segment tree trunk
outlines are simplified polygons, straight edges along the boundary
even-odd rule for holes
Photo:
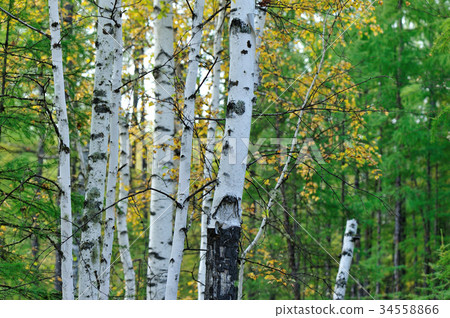
[[[345,297],[345,292],[347,284],[353,255],[354,245],[354,238],[357,232],[357,221],[354,219],[350,220],[347,220],[342,249],[341,256],[338,273],[336,279],[336,281],[333,298],[335,300],[343,300]]]
[[[295,233],[293,230],[289,221],[290,217],[291,217],[288,212],[288,206],[285,193],[285,189],[284,182],[281,187],[280,186],[281,190],[283,205],[283,214],[284,218],[283,225],[285,229],[288,236],[287,239],[288,254],[289,262],[289,266],[291,270],[291,274],[294,280],[293,286],[294,288],[294,299],[299,301],[300,297],[300,287],[298,281],[298,265],[296,260],[295,251]]]
[[[377,260],[376,264],[379,269],[381,265],[381,248],[382,220],[382,212],[380,208],[379,207],[376,211],[377,223],[377,256]],[[375,184],[375,191],[378,195],[382,195],[382,183],[381,179],[378,179]],[[381,290],[381,286],[380,279],[377,278],[375,288],[375,295],[379,295]],[[380,146],[380,155],[383,156],[383,150]],[[382,137],[382,129],[380,128],[379,136]]]
[[[128,199],[119,201],[117,213],[117,223],[118,239],[120,255],[124,273],[125,285],[125,300],[131,300],[136,298],[136,289],[135,274],[132,260],[129,248],[129,241],[126,216],[128,209]],[[121,144],[120,159],[121,175],[120,182],[119,199],[125,198],[129,195],[130,179],[130,150],[128,126],[128,116],[125,116],[119,119],[120,127],[120,146]]]
[[[172,242],[172,215],[174,206],[173,200],[166,195],[173,196],[175,186],[173,173],[174,165],[172,148],[174,143],[174,104],[173,97],[175,93],[174,87],[173,34],[173,21],[172,2],[168,0],[154,0],[154,12],[157,16],[163,7],[169,9],[163,16],[155,20],[155,59],[153,75],[155,82],[155,122],[153,140],[154,149],[152,167],[152,188],[157,189],[162,192],[151,191],[150,214],[149,247],[147,278],[147,299],[159,300],[164,299],[167,277],[167,272]]]
[[[165,300],[176,300],[185,240],[187,228],[186,230],[187,215],[189,207],[189,198],[190,175],[192,151],[192,145],[194,125],[195,107],[198,67],[200,60],[199,54],[202,37],[203,24],[202,23],[203,18],[204,0],[197,0],[193,12],[192,35],[189,47],[189,59],[184,94],[184,107],[182,115],[182,121],[184,125],[181,141],[178,191],[177,196],[178,205],[176,210],[172,249],[170,257],[165,295]]]
[[[207,225],[213,199],[212,190],[212,186],[208,186],[203,192],[201,223],[200,261],[199,263],[198,282],[198,300],[205,300],[206,263],[207,237]],[[216,60],[213,69],[213,80],[211,108],[210,109],[211,118],[216,115],[219,109],[220,99],[220,70],[222,62],[221,58],[223,26],[225,15],[225,7],[218,15],[216,20],[214,40],[213,44],[214,56]],[[207,142],[205,151],[204,168],[203,172],[205,181],[213,180],[213,170],[212,165],[214,158],[215,137],[217,124],[216,120],[210,120],[208,124],[207,137]],[[224,7],[224,0],[220,0],[219,7],[220,8]]]
[[[58,126],[59,148],[59,174],[58,179],[61,191],[60,196],[61,224],[61,271],[63,299],[74,299],[73,287],[72,248],[72,220],[71,197],[70,151],[69,128],[66,105],[64,85],[64,77],[60,30],[61,26],[59,18],[58,0],[49,0],[49,12],[51,39],[52,66],[55,90],[54,105],[55,103]]]
[[[122,64],[123,49],[121,7],[121,0],[116,0],[116,8],[119,12],[116,14],[114,40],[115,38],[114,58],[112,80],[112,92],[110,124],[109,145],[109,152],[110,150],[106,191],[104,231],[100,265],[100,287],[99,300],[107,300],[109,295],[110,275],[111,258],[114,238],[115,222],[115,208],[114,203],[116,199],[116,187],[118,170],[119,150],[119,113],[121,102],[121,93],[120,88],[122,84]]]
[[[4,101],[6,89],[7,63],[8,65],[8,54],[9,42],[10,24],[11,17],[7,16],[6,20],[6,24],[5,41],[3,47],[4,52],[3,56],[2,77],[1,95],[0,100],[0,116],[2,115],[5,110],[4,105]],[[12,10],[14,4],[14,0],[9,0],[8,11],[11,12],[11,8]],[[2,127],[0,124],[0,142],[1,140],[1,135]]]
[[[417,281],[416,277],[417,273],[418,251],[417,244],[414,244],[413,255],[414,255],[413,260],[413,271],[415,276],[414,277],[414,286],[413,284],[414,291],[417,287]],[[413,234],[414,242],[418,242],[417,233],[416,214],[416,213],[415,209],[413,209],[411,214],[412,220],[412,230]]]
[[[80,253],[80,240],[81,234],[79,230],[81,228],[82,216],[82,211],[78,211],[74,210],[73,213],[73,225],[72,227],[74,235],[73,236],[73,274],[74,296],[78,295],[78,277]],[[81,170],[78,174],[76,183],[74,191],[78,193],[81,197],[85,197],[85,178],[87,175],[87,171],[85,153],[79,139],[75,142],[80,164],[80,170]],[[80,138],[80,133],[78,132],[78,138]]]
[[[250,134],[252,110],[252,104],[254,96],[255,41],[254,30],[254,20],[255,2],[248,0],[237,0],[231,3],[230,28],[230,63],[228,101],[226,113],[225,134],[219,168],[218,177],[218,182],[213,199],[211,220],[208,225],[207,237],[206,285],[205,299],[237,299],[237,289],[234,284],[237,277],[238,247],[241,228],[241,203],[245,177],[248,148],[248,141]]]
[[[98,25],[96,45],[97,49],[92,107],[91,132],[88,162],[88,173],[82,222],[83,226],[80,249],[79,299],[86,299],[95,300],[99,298],[99,292],[101,224],[106,174],[107,161],[108,135],[110,123],[112,88],[111,80],[113,75],[114,51],[117,46],[114,39],[115,28],[112,22],[117,18],[113,16],[118,11],[113,0],[99,0],[98,4],[99,10]]]
[[[354,299],[360,299],[360,288],[359,284],[355,282],[355,283],[352,284],[351,293],[351,298]],[[359,195],[360,183],[360,172],[358,168],[357,169],[356,167],[354,184],[357,195]],[[359,250],[359,244],[355,244],[358,249],[356,250],[354,257],[354,267],[356,266],[357,270],[358,269],[361,256],[361,254],[358,250]]]
[[[394,268],[394,284],[395,292],[397,293],[401,292],[402,288],[401,278],[403,274],[404,269],[400,268],[404,265],[404,259],[403,254],[400,248],[400,244],[404,239],[405,235],[404,230],[405,220],[405,216],[403,210],[403,198],[397,198],[395,206],[395,217],[394,240],[394,254],[393,258]],[[396,184],[397,194],[401,189],[402,184],[401,180],[401,176],[397,176],[396,180]]]
[[[444,238],[447,232],[448,224],[450,222],[444,222],[440,221],[440,216],[439,211],[440,207],[439,200],[439,165],[440,164],[436,163],[435,168],[435,213],[434,232],[433,230],[435,241],[435,248],[440,248],[441,242],[441,234]]]
[[[432,196],[432,188],[431,181],[432,183],[431,166],[431,154],[429,150],[427,153],[426,165],[427,163],[427,205],[426,203],[427,208],[427,212],[423,213],[424,231],[424,272],[425,276],[431,273],[432,252],[431,249],[431,228],[430,215],[433,211]],[[429,130],[431,130],[431,121],[429,121]],[[426,277],[424,280],[425,287],[426,285]],[[436,224],[436,217],[435,222]]]
[[[404,239],[404,233],[405,217],[403,209],[403,199],[400,193],[402,182],[400,172],[395,180],[395,185],[398,197],[395,206],[395,217],[394,240],[394,254],[393,258],[394,264],[394,287],[396,293],[400,293],[402,289],[402,285],[401,280],[404,270],[398,267],[405,265],[403,255],[400,249],[400,244]],[[396,100],[398,111],[400,111],[403,107],[402,105],[401,90],[403,86],[402,59],[402,54],[404,49],[404,45],[402,37],[403,28],[402,13],[402,8],[403,0],[398,0],[398,8],[399,12],[398,21],[399,41],[397,57],[396,84]],[[399,149],[403,149],[403,145],[399,145]]]

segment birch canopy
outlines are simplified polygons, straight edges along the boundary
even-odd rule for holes
[[[285,0],[139,0],[61,0],[3,0],[0,4],[0,299],[131,300],[401,300],[426,300],[449,299],[449,161],[448,80],[449,76],[448,1],[406,0],[365,1]],[[205,310],[194,315],[215,315]]]

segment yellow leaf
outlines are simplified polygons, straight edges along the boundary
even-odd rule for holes
[[[269,280],[276,280],[276,278],[272,275],[266,275],[264,278],[264,279]]]

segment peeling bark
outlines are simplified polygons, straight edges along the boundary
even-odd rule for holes
[[[216,229],[208,229],[208,238],[207,247],[208,249],[206,265],[207,267],[206,282],[205,299],[212,300],[232,300],[237,298],[237,288],[234,284],[237,278],[238,273],[237,268],[239,240],[241,231],[240,227],[231,227],[229,228],[219,228],[216,232]]]

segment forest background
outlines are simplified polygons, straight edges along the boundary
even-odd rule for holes
[[[238,263],[245,269],[240,297],[246,299],[332,299],[347,220],[357,219],[358,227],[345,299],[449,299],[450,258],[449,245],[449,115],[448,94],[450,26],[448,0],[331,1],[264,0],[255,4],[267,15],[256,57],[260,75],[252,114],[249,149],[241,204],[242,220]],[[0,0],[0,90],[0,299],[61,299],[63,292],[61,234],[61,189],[58,177],[61,149],[52,54],[48,6],[45,0]],[[111,252],[110,281],[106,295],[109,299],[123,299],[126,293],[127,267],[118,227],[126,227],[135,288],[132,299],[148,299],[149,226],[152,179],[152,157],[158,147],[152,143],[155,124],[155,27],[173,10],[173,51],[170,57],[174,74],[171,95],[175,117],[172,167],[166,172],[176,185],[179,181],[181,137],[185,127],[184,107],[195,4],[190,1],[165,2],[157,11],[151,0],[126,1],[122,3],[123,60],[118,115],[129,136],[129,184],[123,184],[123,167],[119,164],[113,208],[119,205],[122,192],[128,197],[122,225],[117,224]],[[217,174],[222,146],[215,147],[210,178],[205,174],[206,138],[212,122],[217,123],[216,136],[220,141],[224,135],[230,67],[230,3],[215,0],[205,2],[198,62],[199,72],[194,76],[195,114],[186,233],[178,287],[178,299],[197,299],[199,294],[199,271],[203,200]],[[74,290],[77,296],[85,201],[95,76],[98,5],[95,1],[60,0],[59,5],[62,59],[69,132]],[[219,64],[219,109],[213,109],[213,67]],[[259,240],[246,252],[261,228]],[[222,50],[213,48],[220,37]]]

